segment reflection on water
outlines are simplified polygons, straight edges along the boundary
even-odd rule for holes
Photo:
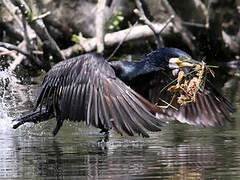
[[[0,96],[0,179],[240,179],[240,156],[239,133],[240,135],[239,110],[234,115],[237,120],[233,123],[228,123],[224,128],[199,128],[177,123],[171,123],[165,127],[158,133],[151,133],[150,139],[144,139],[140,137],[121,137],[111,131],[108,143],[103,141],[104,136],[100,134],[98,129],[91,128],[87,128],[82,124],[67,122],[56,137],[52,137],[51,132],[54,126],[55,121],[53,120],[37,125],[27,124],[16,130],[11,129],[11,119],[30,109],[35,96],[37,87],[36,85],[26,86],[19,84],[16,78],[5,71],[0,73],[0,81],[1,85]],[[230,80],[225,89],[228,96],[233,95],[233,90],[237,91],[236,86],[237,82],[239,86],[239,79],[235,80]],[[239,108],[239,94],[235,93],[233,100],[235,105]],[[234,81],[235,89],[231,88],[231,81]]]

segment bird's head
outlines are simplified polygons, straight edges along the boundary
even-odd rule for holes
[[[117,76],[118,77],[124,81],[128,81],[138,76],[156,71],[164,71],[168,72],[171,71],[174,76],[178,73],[180,69],[186,73],[192,68],[196,66],[196,64],[199,64],[199,61],[193,60],[191,56],[185,52],[179,49],[175,48],[160,48],[144,56],[141,60],[136,62],[118,61],[114,61],[110,62],[110,64],[114,70]]]
[[[179,49],[175,48],[161,48],[149,54],[150,56],[154,56],[154,54],[160,56],[163,66],[165,66],[164,69],[167,70],[167,69],[172,70],[172,74],[175,75],[179,72],[180,69],[186,72],[190,71],[188,70],[196,66],[196,64],[199,64],[200,62],[196,60],[192,59],[192,58],[190,55],[183,51]]]

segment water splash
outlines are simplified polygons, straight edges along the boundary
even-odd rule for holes
[[[11,123],[11,118],[9,113],[9,109],[11,105],[15,106],[15,99],[12,93],[13,89],[13,84],[16,83],[16,78],[8,69],[4,69],[6,70],[0,71],[0,127],[1,133],[4,133],[9,130]]]
[[[25,78],[21,80],[13,73],[9,69],[5,69],[0,72],[0,135],[2,138],[8,136],[6,135],[14,136],[18,135],[22,136],[37,135],[45,135],[48,131],[47,127],[46,129],[45,122],[37,125],[29,123],[27,123],[22,126],[16,130],[12,129],[13,124],[12,120],[16,118],[21,116],[32,109],[36,96],[38,90],[38,85],[32,85],[28,78],[25,82]],[[25,83],[30,84],[26,85]],[[24,80],[24,82],[21,81]]]

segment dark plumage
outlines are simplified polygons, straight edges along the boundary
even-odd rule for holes
[[[186,106],[180,106],[174,102],[173,105],[180,109],[177,111],[171,108],[161,109],[153,104],[157,103],[162,104],[158,97],[164,98],[168,102],[171,96],[168,92],[160,93],[161,89],[167,85],[172,79],[176,78],[172,72],[172,67],[169,61],[173,58],[188,58],[195,62],[189,55],[179,49],[171,48],[163,48],[155,51],[143,57],[143,61],[135,62],[116,61],[109,63],[100,55],[92,53],[83,55],[58,63],[48,72],[43,81],[37,101],[33,112],[13,121],[19,121],[13,126],[16,128],[26,122],[38,122],[46,120],[56,115],[57,124],[52,134],[56,135],[63,123],[65,119],[73,121],[83,121],[88,125],[92,125],[105,131],[114,129],[121,134],[123,131],[129,135],[140,134],[144,137],[149,137],[144,129],[151,131],[159,131],[161,127],[164,123],[152,114],[156,113],[163,118],[167,118],[171,117],[183,122],[196,125],[210,125],[223,124],[224,119],[230,119],[229,113],[234,111],[232,105],[222,96],[217,92],[208,81],[205,90],[200,90],[197,95],[196,103],[190,103]],[[182,70],[188,71],[187,67]]]
[[[115,73],[107,61],[100,55],[92,53],[93,54],[87,54],[67,60],[61,62],[55,65],[47,74],[44,79],[35,105],[34,112],[19,119],[14,120],[20,122],[13,126],[15,128],[26,122],[37,122],[45,120],[46,117],[51,117],[55,114],[57,123],[53,133],[55,135],[57,134],[65,119],[68,119],[72,121],[84,121],[88,125],[92,125],[105,131],[107,131],[112,128],[121,134],[124,132],[131,136],[135,133],[141,134],[144,137],[148,137],[148,135],[143,128],[144,128],[150,131],[159,131],[163,123],[152,114],[150,112],[161,112],[161,109],[155,106],[146,100],[116,77]],[[43,115],[45,119],[41,119]]]
[[[186,67],[181,67],[181,68],[170,63],[171,59],[175,58],[178,59],[188,59],[194,63],[199,63],[199,61],[193,60],[191,56],[179,49],[175,48],[161,48],[163,49],[158,49],[144,56],[140,62],[132,62],[116,61],[111,63],[119,77],[128,84],[137,92],[154,104],[157,104],[161,106],[167,106],[163,101],[170,102],[173,95],[167,90],[166,86],[171,82],[177,78],[177,73],[180,69],[186,73],[190,71],[190,69]],[[200,89],[196,95],[196,102],[189,103],[185,106],[181,106],[177,103],[177,99],[175,98],[172,105],[178,109],[178,111],[170,107],[161,109],[169,116],[163,114],[156,114],[160,118],[170,118],[175,119],[181,122],[193,125],[209,126],[222,125],[225,120],[231,120],[230,115],[234,110],[234,109],[230,102],[220,94],[207,79],[204,89]],[[129,67],[133,67],[130,72]]]

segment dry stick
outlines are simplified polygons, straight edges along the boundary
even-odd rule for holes
[[[9,50],[14,50],[24,55],[33,61],[36,62],[37,65],[41,66],[42,62],[37,59],[33,56],[27,52],[24,51],[18,47],[9,43],[1,42],[0,43],[0,47],[3,47]]]
[[[16,9],[14,5],[9,1],[11,0],[3,0],[3,2],[2,0],[3,4],[6,8],[9,13],[16,21],[18,26],[22,29],[23,29],[22,24],[20,18],[16,15],[15,11]]]
[[[207,14],[206,21],[206,28],[209,28],[210,19],[211,9],[210,10],[211,4],[214,2],[210,1],[207,1],[206,10]]]
[[[38,57],[33,55],[33,52],[35,49],[31,36],[30,32],[34,32],[32,33],[36,36],[35,32],[33,31],[29,31],[28,25],[26,20],[22,15],[22,21],[24,32],[24,40],[22,44],[23,49],[27,51],[32,57],[34,57],[35,58],[30,61],[30,65],[33,65],[38,67],[43,65],[43,61],[42,63],[41,61]],[[14,68],[14,65],[16,69],[16,66],[17,68],[16,63],[19,63],[20,64],[23,59],[23,57],[19,57],[21,58],[17,58],[14,62],[11,67]]]
[[[194,0],[193,2],[194,4],[194,8],[197,10],[198,9],[202,12],[198,15],[202,15],[201,16],[206,18],[205,24],[204,25],[207,30],[209,27],[209,12],[207,8],[207,6],[208,2],[212,2],[211,1],[207,1],[206,4],[200,0]]]
[[[5,56],[6,55],[10,56],[14,58],[17,58],[16,52],[15,54],[14,51],[12,51],[6,48],[2,47],[0,47],[0,56]]]
[[[130,28],[111,33],[107,33],[104,38],[105,45],[107,46],[111,46],[117,44],[122,41],[124,42],[137,39],[149,37],[154,35],[151,29],[146,25],[138,25],[134,27],[133,26],[130,34],[129,31]],[[96,42],[97,42],[96,38],[86,38],[80,37],[81,41],[80,40],[80,44],[76,44],[64,50],[62,50],[62,52],[65,56],[66,57],[70,57],[73,53],[78,52],[87,52],[92,51],[97,48],[96,47]],[[169,35],[170,31],[173,26],[171,25],[166,26],[166,22],[165,24],[156,23],[152,23],[157,33],[161,31],[163,36]],[[126,37],[124,41],[122,37]],[[128,37],[125,35],[129,33]]]
[[[32,20],[33,21],[40,19],[42,19],[47,16],[51,14],[50,10],[49,12],[48,10],[47,12],[38,16],[33,17]]]
[[[182,23],[183,25],[196,27],[203,28],[207,28],[208,26],[208,24],[195,23],[193,22],[182,21]]]
[[[97,52],[99,53],[103,53],[104,49],[104,25],[105,23],[104,10],[106,6],[106,0],[98,0],[97,7],[97,12],[95,18],[96,33],[97,43]]]
[[[10,72],[14,71],[16,69],[17,65],[19,65],[24,58],[25,56],[22,54],[17,55],[17,52],[12,50],[6,49],[8,48],[0,47],[0,53],[1,51],[3,52],[1,53],[0,54],[0,56],[7,55],[11,56],[14,60],[15,61],[11,63],[8,69]],[[25,42],[24,40],[22,43],[19,44],[21,44]]]
[[[107,61],[111,59],[116,52],[125,40],[127,37],[131,32],[133,27],[136,27],[134,26],[138,23],[137,22],[132,26],[130,26],[129,33],[125,34],[127,35],[121,40],[123,41],[120,41],[118,45],[112,53],[107,59]],[[160,31],[158,30],[160,32],[158,32],[154,30],[155,33],[154,34],[156,37],[156,34],[160,35],[161,33],[167,26],[172,20],[174,17],[174,15],[172,15],[164,24]],[[153,24],[151,22],[151,26],[154,28]],[[159,37],[161,36],[157,36]]]
[[[175,16],[175,20],[174,22],[175,26],[179,32],[181,32],[182,37],[185,42],[188,46],[193,52],[195,51],[195,47],[193,43],[192,42],[193,38],[194,40],[195,38],[187,29],[182,26],[182,22],[180,18],[181,17],[178,17],[175,11],[172,7],[167,0],[162,0],[162,2],[165,7],[168,11],[169,13]]]
[[[24,55],[29,58],[33,58],[34,57],[30,57],[32,56],[28,53],[22,50],[16,46],[9,43],[1,42],[0,43],[0,47],[3,47],[9,50],[14,50]]]
[[[31,39],[28,34],[27,27],[27,23],[24,17],[22,17],[23,31],[24,29],[23,33],[24,31],[24,38],[26,42],[26,49],[28,53],[32,55],[32,50],[34,50],[34,47],[32,43],[31,44]]]
[[[25,57],[23,54],[19,54],[19,56],[18,54],[16,58],[14,58],[14,60],[10,65],[8,69],[10,72],[13,72],[17,67],[23,60]]]
[[[51,50],[52,55],[56,57],[58,61],[65,59],[60,50],[60,49],[54,40],[50,35],[47,30],[41,18],[33,21],[32,13],[30,9],[26,6],[26,3],[22,0],[11,0],[11,2],[19,8],[26,19],[31,27],[36,33],[40,38],[46,45],[49,49],[50,52]]]
[[[30,28],[27,23],[26,19],[22,16],[22,21],[24,32],[24,39],[25,39],[23,44],[24,44],[26,45],[22,47],[30,54],[31,54],[32,57],[34,57],[34,60],[31,61],[31,64],[34,65],[42,67],[42,65],[45,63],[43,62],[36,56],[35,57],[33,52],[35,49],[35,47],[33,43],[31,42],[33,42],[33,38],[31,36],[36,36],[35,32],[33,30],[29,31]],[[20,61],[19,63],[21,63]],[[33,32],[33,35],[32,34]]]
[[[16,11],[18,8],[12,4],[10,0],[3,0],[3,3],[11,16],[12,16],[17,23],[17,24],[20,28],[17,29],[21,31],[18,34],[19,36],[20,34],[23,39],[21,45],[23,45],[24,43],[23,49],[30,55],[31,55],[32,58],[30,58],[32,63],[38,66],[39,66],[42,64],[40,60],[37,57],[33,58],[32,51],[30,50],[34,49],[33,45],[31,44],[31,40],[35,38],[37,38],[36,33],[27,25],[23,16],[19,17],[19,13],[18,15],[16,15]],[[17,58],[14,58],[14,62],[11,64],[10,68],[13,72],[19,63],[20,64],[24,57],[23,55],[18,55]],[[22,21],[20,20],[21,18],[22,20]],[[26,43],[27,42],[29,43]],[[25,46],[27,47],[24,47]]]
[[[17,23],[17,24],[19,27],[20,32],[18,33],[22,33],[22,36],[24,36],[24,31],[23,33],[24,29],[23,26],[21,19],[22,17],[19,16],[19,12],[17,16],[16,10],[19,9],[11,3],[11,0],[3,0],[3,3],[10,15],[14,18]],[[30,39],[36,38],[36,35],[34,31],[28,26],[27,25],[27,30],[30,35],[28,35],[32,38]]]
[[[142,2],[141,4],[140,0],[135,0],[136,5],[138,9],[134,9],[134,13],[138,15],[141,21],[142,20],[146,25],[150,26],[149,27],[153,32],[156,38],[157,42],[157,44],[158,48],[164,47],[163,41],[160,35],[160,33],[157,33],[152,23],[146,16],[144,11],[142,7]]]
[[[114,55],[117,51],[128,36],[131,32],[133,28],[133,26],[134,28],[137,23],[138,22],[136,22],[132,27],[131,25],[128,33],[127,33],[123,39],[119,42],[117,46],[111,54],[106,60],[109,61]]]
[[[200,0],[189,0],[189,2],[192,2],[190,6],[188,7],[192,8],[193,13],[195,11],[199,11],[197,12],[196,12],[198,16],[202,18],[202,19],[200,20],[205,19],[205,23],[199,23],[193,22],[181,21],[183,25],[191,26],[196,27],[208,29],[209,27],[209,12],[208,7],[206,7],[210,2],[211,4],[211,1],[207,1],[207,5],[206,5]],[[199,21],[197,22],[201,22],[203,21]]]
[[[172,22],[172,20],[176,17],[173,15],[172,14],[168,20],[167,18],[167,20],[163,25],[162,29],[160,30],[158,34],[161,34],[166,27],[167,27],[170,22]]]

